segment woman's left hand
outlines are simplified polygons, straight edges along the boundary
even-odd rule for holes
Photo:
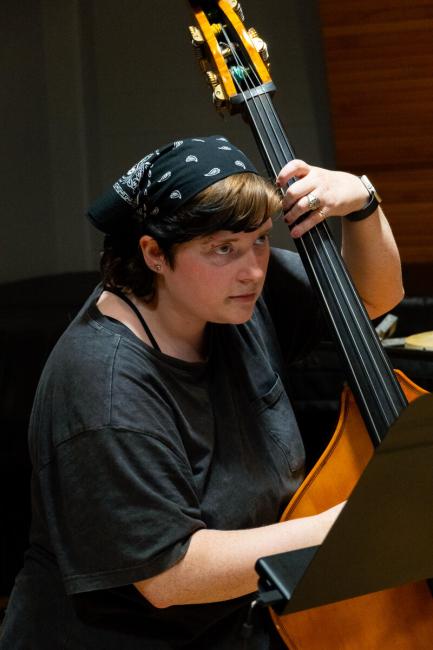
[[[291,228],[291,235],[295,238],[300,237],[311,228],[330,216],[343,216],[362,209],[368,201],[369,194],[359,177],[345,172],[334,171],[312,166],[301,160],[295,159],[285,165],[276,179],[277,184],[286,191],[283,201],[284,220],[291,226],[305,213],[311,212],[303,221]],[[289,188],[287,185],[288,181],[294,177],[298,178]]]

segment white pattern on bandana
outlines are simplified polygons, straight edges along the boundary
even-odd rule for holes
[[[160,179],[159,178],[157,182],[160,183],[170,178],[172,174],[171,171],[167,171]]]

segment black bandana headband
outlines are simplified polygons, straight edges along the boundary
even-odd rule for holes
[[[107,234],[115,234],[125,232],[133,222],[143,222],[146,217],[161,214],[170,215],[202,190],[218,181],[235,174],[243,172],[258,173],[251,161],[236,147],[222,136],[211,136],[202,138],[192,138],[176,141],[147,155],[118,180],[108,192],[93,203],[88,212],[89,219],[98,229]]]

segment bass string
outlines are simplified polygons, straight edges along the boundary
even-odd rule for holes
[[[352,345],[358,352],[363,360],[369,360],[372,365],[369,371],[364,365],[365,374],[370,383],[376,381],[376,385],[382,390],[392,414],[391,424],[402,408],[408,404],[389,361],[368,316],[340,255],[330,234],[326,223],[321,222],[309,231],[308,241],[309,247],[313,247],[315,254],[314,259],[318,260],[327,281],[328,290],[333,294],[335,307],[340,310],[349,338],[353,338]],[[346,304],[349,311],[348,315],[352,325],[351,330],[342,309]],[[302,245],[311,267],[314,265],[303,240]],[[342,292],[343,302],[338,301],[337,289]],[[367,354],[361,354],[357,341],[360,340],[360,344]],[[266,100],[272,111],[274,111],[272,103],[266,95]],[[376,403],[381,410],[381,399]],[[282,131],[281,124],[276,120],[277,124]]]
[[[314,247],[319,264],[317,269],[323,273],[327,282],[329,294],[326,296],[318,279],[317,272],[303,241],[302,246],[310,266],[309,269],[316,281],[316,285],[320,292],[329,317],[334,326],[334,332],[339,341],[341,350],[345,353],[345,359],[351,373],[352,385],[358,388],[358,397],[362,402],[370,422],[370,428],[379,443],[381,438],[375,419],[372,415],[372,409],[378,418],[382,417],[384,425],[379,428],[384,432],[392,424],[399,412],[395,405],[399,401],[404,407],[405,401],[400,399],[401,390],[391,367],[387,366],[389,378],[393,383],[393,388],[397,398],[393,399],[378,365],[370,355],[361,353],[355,334],[361,335],[360,345],[366,347],[366,340],[361,328],[363,323],[368,334],[375,336],[367,317],[363,317],[366,323],[360,322],[356,319],[352,305],[347,299],[347,293],[329,254],[324,245],[327,242],[333,245],[333,241],[329,236],[325,241],[321,234],[326,224],[320,224],[321,228],[315,227],[308,235],[310,248]],[[358,376],[351,361],[355,356],[348,354],[348,342],[344,341],[339,331],[340,327],[335,327],[336,321],[328,300],[333,296],[335,308],[343,322],[349,339],[352,339],[352,349],[358,350],[358,367],[367,379],[366,386],[362,389]],[[353,330],[349,326],[348,319],[343,309],[346,305],[349,309],[349,321],[351,316]],[[345,297],[340,302],[337,297],[337,286]],[[379,392],[374,388],[373,382],[374,377],[379,383]],[[317,247],[314,239],[320,235],[321,247]],[[326,259],[319,255],[321,248],[325,249]],[[380,344],[376,343],[379,347],[383,365],[384,355]],[[366,364],[368,360],[373,361],[373,367],[368,369]],[[380,389],[385,393],[384,399],[379,399]],[[330,273],[325,267],[325,260],[330,266]],[[336,250],[334,260],[339,261]],[[370,393],[370,402],[368,401],[367,388]],[[332,274],[335,279],[335,283],[331,282]]]
[[[388,428],[395,418],[386,416],[384,407],[372,385],[371,381],[368,382],[370,404],[372,399],[375,413],[378,413],[377,418],[374,418],[369,403],[366,388],[362,388],[360,381],[361,373],[357,373],[353,362],[356,358],[354,354],[348,354],[348,343],[344,340],[340,331],[342,328],[341,324],[337,324],[337,320],[336,316],[339,315],[343,320],[349,337],[353,338],[353,345],[358,351],[358,363],[363,369],[365,375],[370,379],[370,375],[367,370],[365,361],[367,356],[359,353],[359,347],[356,342],[354,335],[350,329],[347,318],[343,310],[344,300],[340,302],[337,298],[336,292],[332,283],[328,282],[329,286],[328,291],[333,292],[335,309],[332,309],[330,305],[330,295],[326,296],[323,286],[323,281],[319,280],[318,272],[322,271],[325,276],[329,281],[329,276],[324,266],[324,262],[323,258],[318,257],[320,263],[317,267],[311,262],[309,270],[312,274],[315,281],[316,288],[320,293],[324,307],[333,326],[334,333],[339,343],[339,347],[343,351],[351,376],[353,388],[362,404],[367,415],[370,430],[376,441],[380,442],[382,438],[381,433]],[[376,420],[381,415],[384,425],[380,425]],[[311,235],[311,243],[314,244],[314,237]],[[354,328],[358,322],[354,320]]]
[[[365,332],[364,341],[369,351],[373,352],[373,348],[382,364],[382,368],[389,370],[389,375],[394,392],[399,403],[399,407],[388,390],[387,385],[377,362],[374,362],[373,368],[377,377],[383,385],[389,399],[390,404],[393,408],[395,417],[399,415],[401,408],[407,406],[407,401],[397,380],[389,360],[377,335],[370,322],[357,292],[353,290],[351,297],[356,304],[360,313],[365,313],[364,323],[365,327]],[[329,249],[323,240],[321,232],[317,229],[317,234],[321,241],[321,247],[333,271],[335,279],[343,286],[340,276],[335,271]],[[341,271],[349,287],[352,282],[344,265],[341,265]],[[362,331],[362,325],[356,318],[351,307],[354,323]],[[317,247],[313,235],[312,242],[317,251]],[[367,337],[371,340],[368,344]],[[333,288],[333,282],[329,287]]]
[[[273,134],[274,140],[279,146],[281,154],[285,160],[285,156],[284,150],[277,133],[269,116],[269,112],[273,113],[275,118],[277,118],[273,105],[267,94],[254,96],[254,94],[250,92],[252,102],[256,108],[259,119],[266,134],[271,143]],[[355,328],[358,330],[358,334],[363,341],[365,347],[369,349],[365,336],[356,317],[352,306],[339,274],[324,244],[323,236],[317,226],[314,229],[317,233],[320,239],[333,275],[339,286],[340,290],[345,297],[346,303],[349,307]],[[313,232],[309,231],[304,236],[300,238],[304,252],[314,272],[314,266],[310,258],[310,255],[303,239],[307,235],[310,243],[314,248],[318,256],[323,272],[327,278],[329,286],[333,292],[336,306],[339,304],[330,278],[323,262],[319,254],[318,248],[314,241]],[[222,33],[225,39],[225,43],[230,49],[236,63],[244,73],[244,78],[248,90],[253,91],[255,86],[248,70],[243,64],[236,51],[235,47],[229,38],[224,27],[222,27]],[[377,363],[373,360],[373,367],[380,382],[389,404],[396,418],[399,412],[393,399],[392,398],[382,374]],[[270,166],[276,176],[277,172],[269,154],[268,148],[262,138],[261,133],[254,116],[250,114],[252,120],[264,151],[268,157]],[[347,321],[345,314],[340,310],[340,314],[345,323],[348,333],[352,340],[352,344],[357,350],[362,360],[365,357],[361,353]],[[332,315],[332,311],[328,303],[328,300],[320,287],[321,294],[327,309],[335,326],[335,320]],[[240,82],[235,75],[233,75],[236,86],[246,102],[247,98]],[[382,348],[379,342],[378,352],[382,357],[383,362],[388,363]],[[382,412],[385,419],[387,419],[382,407],[381,401],[377,399],[377,405]],[[364,364],[364,372],[369,378],[369,372]],[[260,82],[253,67],[253,73],[256,77],[256,81],[260,84]],[[293,152],[288,144],[291,155],[295,157]],[[279,126],[279,119],[274,120]],[[344,344],[339,334],[340,343]],[[355,299],[359,299],[355,291]],[[264,103],[264,99],[267,103],[267,108]],[[356,382],[356,376],[354,373],[354,378]],[[260,108],[261,106],[263,115],[261,113]],[[389,421],[388,426],[393,422]],[[393,376],[392,369],[389,368]]]

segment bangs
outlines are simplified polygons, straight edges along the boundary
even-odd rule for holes
[[[281,211],[281,197],[276,189],[271,183],[260,176],[252,173],[240,173],[228,177],[208,187],[197,196],[197,208],[204,218],[208,211],[212,222],[208,225],[218,230],[229,230],[235,232],[243,231],[247,232],[254,231],[270,218],[275,218]]]
[[[250,232],[257,229],[270,218],[274,220],[281,212],[281,196],[276,188],[268,181],[256,174],[243,172],[228,177],[217,182],[202,191],[177,212],[176,219],[178,225],[187,226],[188,236],[208,235],[219,230],[226,230],[234,232]]]

